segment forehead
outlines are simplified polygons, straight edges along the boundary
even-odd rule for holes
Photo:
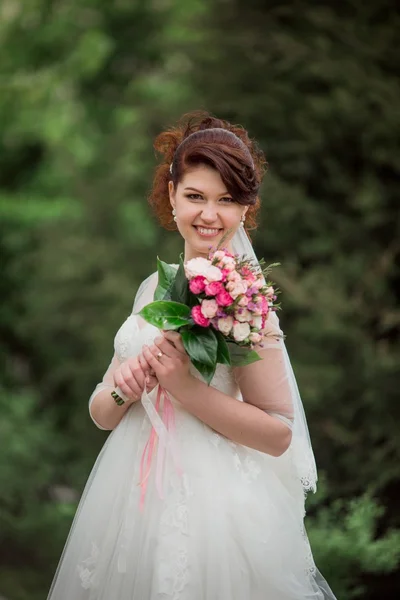
[[[218,171],[205,165],[201,165],[187,169],[178,185],[183,188],[188,187],[193,187],[199,190],[220,193],[226,192],[226,187]]]

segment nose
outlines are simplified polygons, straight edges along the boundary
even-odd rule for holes
[[[201,217],[204,223],[210,224],[214,223],[218,220],[218,216],[216,208],[212,203],[207,203],[207,205],[203,207],[202,214],[201,212]]]

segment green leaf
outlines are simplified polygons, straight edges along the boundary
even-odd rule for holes
[[[154,301],[163,300],[168,300],[169,291],[173,283],[177,273],[176,268],[160,260],[157,256],[158,284],[154,293]]]
[[[262,360],[258,353],[255,351],[239,345],[233,342],[227,342],[228,347],[232,366],[245,366],[252,363]]]
[[[171,300],[188,305],[189,303],[189,283],[184,270],[184,265],[182,256],[181,254],[179,265],[174,281],[170,290]]]
[[[218,363],[230,366],[231,364],[231,360],[228,347],[227,342],[224,335],[221,332],[217,331],[215,333],[218,342],[217,353],[217,361]]]
[[[208,365],[192,359],[192,363],[202,376],[207,384],[208,385],[210,385],[216,369],[216,364],[213,366]]]
[[[170,330],[175,330],[183,326],[191,323],[190,310],[188,306],[176,302],[166,301],[155,301],[145,306],[138,314],[145,320],[159,329]]]
[[[215,368],[217,361],[217,355],[218,343],[217,338],[213,330],[209,327],[205,328],[199,326],[195,326],[189,329],[185,329],[180,332],[185,349],[194,364],[194,361],[213,367],[215,372]]]

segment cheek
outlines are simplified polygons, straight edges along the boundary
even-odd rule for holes
[[[180,220],[183,226],[186,227],[190,227],[194,221],[198,213],[197,209],[190,207],[188,207],[184,209],[186,210],[181,211],[180,214]]]
[[[239,208],[236,204],[233,208],[232,206],[229,211],[226,211],[225,218],[224,217],[225,224],[227,228],[234,227],[238,226],[240,223],[242,212],[242,207]]]

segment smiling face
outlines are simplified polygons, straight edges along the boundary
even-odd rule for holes
[[[210,245],[215,247],[228,230],[232,228],[232,232],[226,240],[224,246],[230,249],[230,242],[239,226],[242,217],[247,211],[249,207],[237,203],[227,190],[218,171],[205,165],[201,165],[188,169],[175,190],[173,182],[169,181],[169,191],[171,206],[176,209],[177,225],[179,231],[185,241],[184,261],[200,256],[207,257]]]

